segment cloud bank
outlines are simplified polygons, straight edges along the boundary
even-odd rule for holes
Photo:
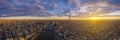
[[[114,12],[120,10],[120,0],[0,0],[0,14],[1,18],[3,16],[9,16],[7,17],[12,16],[66,16],[68,13],[73,12],[71,13],[75,15],[72,16],[82,16],[82,14],[88,15],[92,13],[92,14],[96,13],[101,14]]]

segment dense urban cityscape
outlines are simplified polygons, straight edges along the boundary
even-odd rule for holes
[[[120,38],[120,25],[119,27],[120,23],[119,23],[120,21],[118,20],[100,20],[102,21],[96,20],[73,20],[67,21],[69,20],[0,20],[0,40],[119,40]]]

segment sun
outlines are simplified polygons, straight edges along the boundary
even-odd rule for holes
[[[99,19],[97,17],[92,17],[91,19],[95,20]]]
[[[92,17],[88,19],[93,20],[97,20],[102,19],[97,17],[96,17]]]

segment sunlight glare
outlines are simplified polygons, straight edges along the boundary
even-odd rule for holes
[[[102,18],[94,17],[92,17],[88,19],[94,20],[98,20]]]

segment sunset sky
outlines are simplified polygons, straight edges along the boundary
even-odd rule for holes
[[[48,16],[68,16],[68,15],[70,12],[72,17],[73,16],[79,17],[92,15],[93,16],[97,15],[98,16],[109,16],[107,15],[112,16],[112,15],[115,16],[120,16],[120,0],[0,0],[0,17],[4,17],[17,16],[43,16],[41,17]]]

